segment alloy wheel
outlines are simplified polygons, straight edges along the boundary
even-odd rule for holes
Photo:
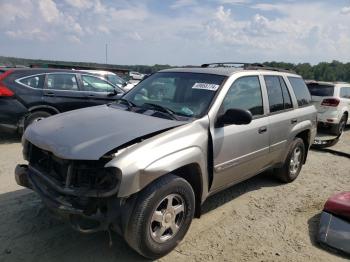
[[[186,205],[184,199],[178,194],[170,194],[164,198],[158,203],[156,208],[153,213],[150,224],[150,230],[151,236],[153,240],[159,243],[163,243],[170,239],[174,237],[180,229],[184,221],[186,209]]]

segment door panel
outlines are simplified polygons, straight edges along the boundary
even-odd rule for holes
[[[213,191],[232,183],[241,181],[254,175],[264,168],[268,165],[269,143],[269,130],[267,120],[267,118],[254,119],[249,125],[232,125],[215,129],[213,135],[214,172]]]
[[[286,151],[288,147],[290,140],[291,131],[294,125],[298,124],[298,116],[296,110],[284,112],[274,115],[270,115],[268,118],[270,129],[270,154],[271,160],[275,163],[280,162]]]
[[[269,108],[270,114],[268,118],[270,130],[269,136],[270,152],[270,160],[273,164],[282,161],[288,147],[292,127],[297,124],[299,120],[296,110],[293,110],[292,100],[291,99],[290,92],[283,77],[279,76],[270,75],[264,76],[265,84],[267,90],[269,103]]]
[[[75,74],[67,73],[51,73],[46,75],[46,83],[45,87],[43,91],[44,99],[46,103],[56,108],[61,112],[82,108],[88,106],[86,103],[86,97],[84,92],[80,91],[78,86],[77,79]]]
[[[241,181],[256,174],[268,165],[269,143],[269,131],[268,120],[264,113],[263,99],[259,76],[246,76],[237,79],[232,85],[226,95],[219,111],[219,116],[227,110],[231,108],[236,108],[248,110],[252,113],[254,119],[249,125],[230,125],[214,128],[212,134],[213,142],[214,174],[212,190],[215,191],[237,182]]]

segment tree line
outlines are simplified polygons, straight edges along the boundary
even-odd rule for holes
[[[322,62],[312,66],[310,63],[299,63],[297,64],[281,62],[266,62],[262,64],[267,66],[292,70],[301,75],[305,79],[324,81],[341,81],[350,82],[350,63],[344,63],[337,61],[330,62]],[[9,66],[28,66],[32,64],[57,64],[77,66],[86,66],[94,68],[104,67],[115,68],[121,68],[146,74],[154,73],[160,70],[174,67],[176,66],[158,64],[152,65],[116,65],[96,63],[62,61],[42,60],[0,56],[0,65]]]

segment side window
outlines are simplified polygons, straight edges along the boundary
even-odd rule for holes
[[[42,88],[44,80],[44,75],[40,75],[36,76],[32,76],[25,78],[21,79],[19,82],[27,86],[34,88]]]
[[[301,106],[309,105],[311,102],[311,96],[309,91],[303,79],[298,77],[288,77],[288,79],[292,87],[294,92],[297,99],[298,105]]]
[[[340,97],[342,98],[346,98],[350,99],[350,87],[341,87],[340,92]]]
[[[67,90],[78,91],[78,88],[76,76],[73,74],[48,74],[47,77],[47,89],[62,90]]]
[[[282,91],[279,78],[278,76],[264,76],[265,81],[268,95],[270,110],[271,113],[279,111],[284,110],[284,106],[283,97]]]
[[[233,83],[228,92],[223,102],[222,109],[224,112],[229,109],[234,108],[249,110],[253,116],[262,115],[264,114],[263,105],[260,82],[258,76],[248,76],[246,77],[242,77],[238,79]]]
[[[283,77],[280,76],[279,78],[282,90],[283,97],[284,103],[284,109],[288,109],[293,107],[290,94],[288,90],[287,86],[283,78]]]
[[[97,77],[85,75],[82,75],[83,87],[83,89],[86,91],[99,92],[106,92],[110,93],[114,91],[115,90],[114,86],[113,86],[107,82]]]

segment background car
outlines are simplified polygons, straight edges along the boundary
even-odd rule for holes
[[[135,80],[142,80],[144,76],[145,75],[138,72],[132,71],[130,71],[129,74],[130,77]]]
[[[84,72],[69,70],[45,69],[30,69],[9,69],[0,75],[0,127],[20,131],[27,127],[31,123],[61,112],[108,103],[120,97],[124,92],[121,88],[117,87],[100,77]]]
[[[120,77],[116,74],[108,71],[100,70],[82,70],[80,71],[87,72],[93,74],[98,75],[101,77],[102,77],[114,85],[117,86],[125,91],[128,91],[134,87],[137,83],[133,83],[124,79]]]
[[[316,107],[318,111],[318,122],[320,127],[324,127],[328,131],[333,134],[337,136],[341,135],[346,125],[346,124],[350,124],[349,111],[350,113],[350,84],[341,82],[324,82],[308,80],[306,83],[311,94],[313,103]]]

